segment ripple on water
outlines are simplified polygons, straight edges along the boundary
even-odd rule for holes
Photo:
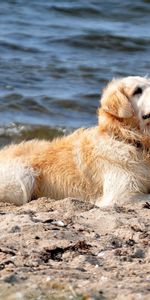
[[[149,55],[150,51],[150,20],[149,16],[150,4],[147,0],[127,1],[110,0],[106,1],[90,0],[73,0],[51,1],[33,0],[27,1],[23,0],[7,1],[2,0],[0,4],[0,17],[1,21],[0,30],[0,125],[4,132],[4,137],[8,135],[9,124],[26,124],[33,126],[33,130],[25,131],[31,136],[38,135],[35,126],[41,126],[43,136],[52,128],[65,128],[70,129],[82,126],[90,126],[97,123],[96,111],[102,89],[110,78],[131,75],[149,75],[150,63]],[[16,135],[20,136],[20,131],[16,131],[13,136],[14,140]]]

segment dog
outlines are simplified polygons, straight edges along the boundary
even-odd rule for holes
[[[101,101],[101,106],[98,110],[98,125],[94,127],[85,129],[81,128],[69,135],[50,141],[33,140],[7,146],[0,150],[0,201],[12,203],[19,205],[26,203],[33,199],[41,197],[49,197],[56,200],[67,197],[71,197],[88,201],[95,204],[100,207],[108,207],[126,201],[131,198],[136,200],[136,197],[148,194],[150,189],[150,161],[147,154],[150,142],[148,135],[144,131],[147,124],[149,110],[146,111],[148,104],[147,95],[150,90],[150,79],[142,77],[130,77],[113,80],[105,89],[102,94]]]

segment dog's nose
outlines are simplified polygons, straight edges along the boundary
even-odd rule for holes
[[[144,115],[142,115],[142,118],[143,120],[150,119],[150,113]]]

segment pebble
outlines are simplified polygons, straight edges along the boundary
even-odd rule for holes
[[[23,300],[24,296],[23,293],[19,292],[18,291],[15,295],[15,299],[18,300],[16,299],[20,300],[19,299]]]
[[[51,276],[47,276],[46,278],[46,282],[48,282],[52,280],[52,277]]]
[[[14,233],[22,231],[21,230],[21,228],[17,225],[15,226],[13,226],[10,231],[10,233]]]
[[[98,253],[97,256],[100,257],[104,257],[106,253],[106,251],[102,251]]]
[[[12,274],[10,275],[5,277],[4,281],[8,283],[13,284],[20,282],[19,281],[18,277],[14,274]]]
[[[144,258],[145,256],[145,254],[143,250],[141,249],[136,249],[132,257],[135,258]]]
[[[57,221],[52,221],[51,224],[54,225],[61,227],[65,227],[66,226],[63,221],[59,220]]]

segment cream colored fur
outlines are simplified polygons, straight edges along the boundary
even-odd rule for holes
[[[34,140],[3,148],[0,152],[0,201],[11,202],[20,205],[33,199],[44,196],[50,197],[54,199],[60,199],[66,197],[74,197],[95,203],[99,206],[108,206],[128,200],[129,198],[148,193],[150,186],[150,168],[149,159],[147,159],[147,146],[149,144],[148,137],[140,133],[143,128],[143,123],[140,128],[141,120],[141,112],[138,104],[142,95],[133,96],[134,90],[137,86],[141,85],[145,91],[150,87],[150,80],[140,77],[129,77],[124,79],[114,81],[108,85],[102,96],[102,105],[98,112],[99,120],[99,125],[95,127],[87,129],[80,129],[69,135],[55,140],[51,142]],[[144,97],[142,94],[143,100],[144,104]],[[140,142],[140,147],[137,146]]]

